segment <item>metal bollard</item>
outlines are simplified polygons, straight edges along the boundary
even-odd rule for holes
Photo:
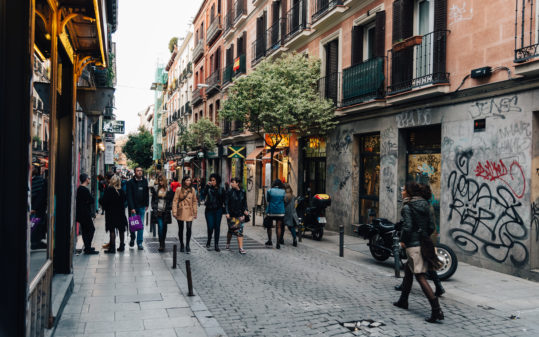
[[[340,225],[339,228],[339,256],[342,257],[344,256],[344,225]]]
[[[256,209],[257,208],[253,207],[252,212],[252,226],[255,226],[256,225],[255,218],[256,220],[256,215],[255,211]]]
[[[191,274],[190,261],[188,260],[186,260],[186,273],[188,285],[188,296],[194,296],[193,291],[192,278]]]
[[[173,247],[173,263],[172,268],[175,269],[177,268],[177,246],[176,243]]]

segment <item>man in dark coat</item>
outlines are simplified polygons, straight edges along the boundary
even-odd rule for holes
[[[31,250],[40,249],[47,249],[47,244],[42,241],[46,237],[47,231],[47,181],[41,176],[39,167],[34,167],[32,173],[33,175],[31,183],[31,217],[35,219],[36,224],[32,226],[31,235]]]
[[[143,170],[140,166],[135,169],[135,176],[127,182],[127,202],[130,216],[139,215],[144,226],[145,213],[149,204],[149,194],[148,181],[143,176]],[[138,249],[143,251],[143,229],[137,231],[136,237]],[[135,236],[135,232],[130,232],[130,247],[134,247]]]
[[[76,199],[76,221],[80,223],[84,245],[84,254],[100,254],[91,245],[95,230],[93,222],[93,198],[88,187],[91,182],[90,178],[86,173],[82,173],[79,178],[81,184],[80,185],[77,190]]]

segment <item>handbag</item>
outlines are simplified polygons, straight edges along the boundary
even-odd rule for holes
[[[143,228],[143,224],[140,216],[139,215],[129,216],[129,228],[130,232],[133,232],[144,229]]]
[[[249,214],[245,215],[244,216],[244,222],[250,222],[251,221],[250,216]]]

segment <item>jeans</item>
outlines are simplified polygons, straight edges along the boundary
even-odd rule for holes
[[[167,230],[168,225],[165,222],[163,217],[157,217],[158,230],[159,242],[164,243],[166,238]]]
[[[144,207],[140,207],[142,208],[136,208],[135,210],[136,214],[140,216],[143,225],[144,227],[145,216],[145,212],[146,208]],[[136,231],[137,246],[138,245],[142,245],[143,241],[143,235],[144,229],[143,229]],[[131,241],[135,239],[135,232],[130,232]]]
[[[218,247],[220,232],[220,226],[222,215],[222,209],[218,208],[220,209],[214,210],[206,210],[205,214],[207,225],[208,240],[207,242],[208,246],[211,242],[212,234],[215,233],[215,237],[214,241],[215,247]]]

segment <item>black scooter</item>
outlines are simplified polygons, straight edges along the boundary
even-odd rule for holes
[[[374,218],[374,212],[369,211],[369,217],[371,217],[371,224],[364,224],[359,226],[355,232],[360,236],[369,240],[368,246],[372,256],[379,261],[385,261],[390,257],[394,257],[394,263],[395,277],[400,277],[400,268],[405,265],[402,260],[406,259],[405,251],[400,246],[400,235],[402,222],[395,224],[384,218]],[[443,244],[435,244],[436,253],[443,265],[437,272],[439,279],[443,281],[449,279],[456,271],[458,264],[457,257],[451,248]]]
[[[313,239],[318,241],[322,240],[324,232],[324,228],[327,222],[325,215],[325,209],[331,205],[331,199],[329,195],[325,194],[315,194],[312,198],[304,197],[298,197],[296,200],[296,212],[299,219],[298,232],[299,240],[301,241],[303,236],[306,231],[310,231]]]

